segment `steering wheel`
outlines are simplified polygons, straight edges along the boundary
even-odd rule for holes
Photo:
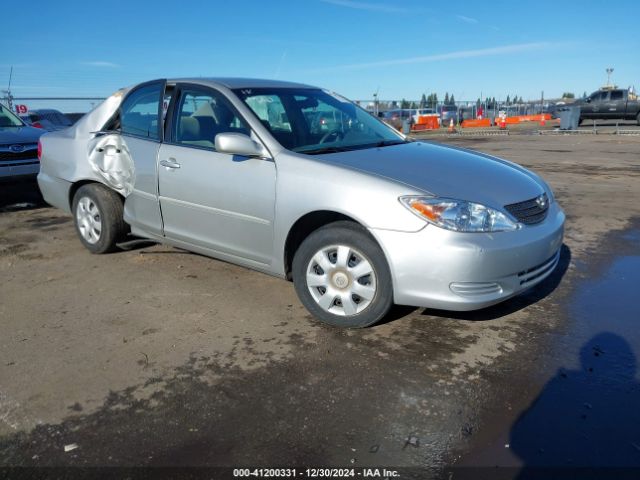
[[[324,135],[322,137],[319,141],[319,144],[327,143],[328,142],[330,138],[335,137],[331,142],[335,142],[344,138],[344,133],[338,130],[333,130],[328,132]]]

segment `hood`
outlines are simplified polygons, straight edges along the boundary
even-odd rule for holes
[[[512,163],[483,154],[457,148],[419,142],[412,142],[407,144],[332,154],[320,155],[323,161],[400,182],[435,196],[465,200],[479,203],[496,208],[534,198],[545,191],[542,181],[537,179],[536,175]]]
[[[39,138],[45,131],[41,129],[34,128],[34,127],[25,126],[23,127],[0,127],[0,144],[14,144],[37,143]]]

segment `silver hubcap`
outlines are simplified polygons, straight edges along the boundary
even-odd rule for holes
[[[358,314],[367,308],[375,296],[377,286],[375,272],[369,260],[357,250],[343,245],[324,247],[314,255],[307,266],[306,277],[308,289],[317,304],[326,311],[336,315],[348,316]]]
[[[100,211],[95,203],[88,197],[83,197],[79,200],[76,212],[76,219],[79,231],[84,240],[91,244],[94,244],[98,242],[100,238],[102,228]]]

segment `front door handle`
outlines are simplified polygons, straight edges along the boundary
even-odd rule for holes
[[[159,161],[160,165],[168,169],[179,169],[181,166],[175,159],[171,158],[169,159]]]

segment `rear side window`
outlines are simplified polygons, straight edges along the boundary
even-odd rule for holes
[[[122,103],[120,113],[121,133],[147,138],[153,140],[159,140],[158,119],[158,114],[163,91],[163,83],[155,83],[140,88],[131,93]]]
[[[612,91],[611,94],[610,100],[613,101],[615,101],[622,100],[623,96],[623,91],[618,90],[616,91]]]

